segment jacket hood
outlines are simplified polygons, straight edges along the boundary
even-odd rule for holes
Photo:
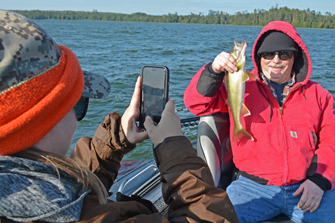
[[[297,43],[298,47],[298,51],[295,58],[294,64],[292,69],[295,71],[296,77],[296,82],[301,84],[305,84],[310,78],[312,67],[311,59],[306,47],[299,34],[293,26],[289,23],[281,21],[276,21],[268,23],[263,29],[257,38],[253,47],[252,53],[252,57],[255,69],[251,72],[258,75],[259,75],[260,67],[260,57],[256,54],[261,45],[261,37],[266,33],[270,31],[279,31],[284,33],[293,39]]]
[[[66,222],[79,221],[84,197],[91,191],[83,187],[83,185],[64,171],[59,169],[57,170],[53,166],[38,162],[25,159],[8,156],[0,156],[0,215],[12,220],[22,222],[36,221],[57,222]]]

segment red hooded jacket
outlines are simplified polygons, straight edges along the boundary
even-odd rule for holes
[[[335,119],[332,95],[317,83],[310,80],[312,65],[310,57],[306,47],[295,28],[287,22],[276,21],[270,23],[264,27],[255,42],[252,52],[253,63],[255,67],[251,72],[258,76],[256,80],[246,82],[245,90],[244,103],[251,112],[251,116],[241,117],[241,125],[254,137],[255,141],[244,139],[237,143],[232,143],[233,160],[236,166],[240,170],[242,175],[263,184],[281,186],[285,186],[301,182],[306,179],[310,179],[324,190],[332,189],[335,184]],[[261,44],[259,40],[262,35],[271,30],[281,31],[291,37],[297,44],[299,49],[294,62],[293,69],[296,75],[296,82],[292,87],[287,98],[281,108],[265,82],[259,77],[260,63],[260,59],[257,52]],[[233,121],[230,109],[226,105],[227,94],[223,80],[224,75],[214,73],[210,63],[199,70],[191,81],[184,94],[184,101],[187,108],[195,115],[200,116],[207,115],[219,112],[225,113],[229,112],[231,123]],[[230,124],[231,140],[234,125]]]

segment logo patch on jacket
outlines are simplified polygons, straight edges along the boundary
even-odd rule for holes
[[[291,137],[296,138],[298,138],[297,133],[293,131],[290,131]]]

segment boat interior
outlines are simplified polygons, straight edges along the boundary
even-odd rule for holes
[[[182,121],[182,126],[194,125],[198,124],[197,140],[192,141],[192,145],[197,151],[197,155],[203,158],[208,165],[212,174],[215,185],[221,188],[226,189],[229,184],[238,177],[238,171],[235,167],[232,161],[232,154],[230,149],[229,130],[229,119],[228,114],[217,113],[212,115],[204,116],[200,117],[200,119],[190,119]],[[151,201],[155,206],[163,215],[167,216],[168,206],[164,201],[162,195],[159,169],[158,169],[154,160],[150,161],[150,162],[141,164],[139,167],[128,172],[124,175],[118,178],[109,191],[113,193],[110,199],[116,201],[116,195],[118,191],[128,196],[135,195]],[[274,218],[261,223],[271,223],[275,222],[288,223],[294,222],[284,215],[279,215]]]

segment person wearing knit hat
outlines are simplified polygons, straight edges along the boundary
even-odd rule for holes
[[[81,103],[86,101],[90,98],[102,98],[107,96],[110,91],[110,85],[107,79],[103,76],[84,71],[82,71],[78,60],[72,51],[64,46],[58,45],[49,35],[33,22],[24,18],[17,14],[1,11],[0,44],[0,146],[0,155],[10,155],[23,150],[32,146],[40,140],[75,106],[78,101]],[[78,110],[77,115],[84,116],[84,111],[80,112]],[[78,109],[86,106],[77,105]]]
[[[119,170],[122,157],[135,148],[136,144],[150,137],[156,146],[154,151],[158,167],[161,168],[161,177],[166,179],[163,183],[163,195],[171,206],[171,220],[193,219],[198,222],[204,219],[209,222],[238,222],[237,216],[225,191],[214,186],[207,164],[194,154],[194,149],[188,139],[182,135],[179,118],[176,114],[173,99],[168,102],[157,127],[149,117],[144,124],[147,130],[143,132],[135,123],[139,116],[140,86],[140,76],[137,80],[133,96],[129,105],[122,117],[116,113],[108,114],[95,132],[94,138],[84,137],[78,140],[71,157],[65,157],[70,148],[73,135],[77,127],[77,122],[84,118],[90,98],[97,99],[106,97],[110,91],[110,84],[104,76],[81,70],[78,59],[70,49],[57,43],[36,23],[16,13],[0,10],[0,222],[123,222],[128,219],[138,222],[168,222],[167,218],[157,211],[154,205],[146,200],[118,194],[119,203],[108,201],[108,191],[115,180]],[[210,206],[199,211],[196,207],[204,207],[205,203]],[[180,193],[187,187],[187,194]],[[199,194],[199,187],[204,192]],[[222,210],[221,205],[228,208]]]
[[[252,49],[253,69],[251,73],[257,75],[258,79],[246,81],[243,102],[249,111],[249,115],[240,117],[240,121],[244,129],[252,135],[253,140],[243,138],[235,143],[233,139],[234,124],[230,125],[230,134],[232,161],[238,170],[240,177],[227,187],[227,191],[237,213],[240,222],[259,222],[266,221],[280,214],[286,215],[288,219],[281,219],[281,221],[291,220],[295,222],[334,222],[335,212],[330,208],[335,199],[335,162],[335,138],[333,134],[335,130],[335,114],[333,96],[319,84],[310,80],[312,72],[312,62],[307,48],[296,29],[289,23],[281,21],[274,21],[267,24],[257,37]],[[232,112],[226,103],[227,97],[227,91],[223,83],[226,72],[233,74],[238,71],[235,58],[229,53],[223,51],[212,62],[207,64],[196,73],[184,94],[184,102],[186,106],[193,114],[204,116],[216,113],[228,113],[232,121]],[[224,158],[225,165],[229,162],[229,157]],[[227,173],[226,178],[231,177],[233,173]],[[211,172],[223,171],[228,171],[215,169]]]
[[[261,53],[269,52],[284,51],[286,50],[296,52],[298,51],[298,47],[296,42],[290,37],[286,34],[282,32],[278,31],[269,31],[263,35],[259,41],[260,46],[257,52],[258,55],[261,55]]]

